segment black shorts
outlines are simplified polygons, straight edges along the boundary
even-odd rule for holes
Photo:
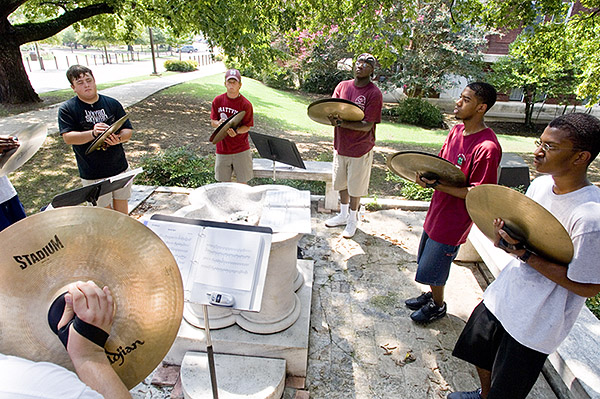
[[[525,399],[537,380],[548,355],[524,346],[509,335],[494,315],[481,302],[473,311],[454,348],[453,355],[472,364],[481,369],[491,371],[491,388],[487,399]]]

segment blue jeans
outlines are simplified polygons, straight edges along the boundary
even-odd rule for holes
[[[417,257],[418,267],[415,279],[418,283],[434,286],[442,286],[446,284],[449,275],[450,267],[458,252],[459,246],[446,245],[435,241],[428,236],[427,233],[423,232]]]

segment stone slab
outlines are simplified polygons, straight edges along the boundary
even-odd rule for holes
[[[235,325],[220,330],[211,330],[211,337],[215,353],[241,355],[285,359],[287,366],[287,375],[306,377],[308,354],[308,342],[312,293],[314,262],[309,260],[298,260],[297,265],[304,278],[304,285],[296,292],[301,302],[301,313],[297,321],[289,328],[279,333],[262,335],[248,332]],[[181,364],[186,352],[193,351],[200,352],[206,350],[206,336],[204,330],[192,326],[183,320],[175,341],[165,358],[165,362],[175,364]]]
[[[256,357],[216,354],[214,357],[215,371],[219,399],[280,399],[284,388],[286,364],[286,360]],[[183,360],[181,370],[182,390],[186,399],[200,399],[213,397],[212,387],[207,353],[187,352]]]

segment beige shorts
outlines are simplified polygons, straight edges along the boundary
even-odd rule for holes
[[[105,208],[110,206],[112,209],[113,200],[127,200],[131,197],[132,185],[132,180],[124,187],[118,190],[106,194],[99,197],[97,201],[97,206]],[[84,187],[101,181],[106,179],[87,180],[82,178],[81,180]],[[131,169],[127,169],[128,172]]]
[[[215,179],[220,182],[228,182],[232,181],[232,172],[234,172],[236,177],[236,181],[240,183],[246,183],[253,178],[253,170],[251,149],[235,154],[216,154],[215,165]]]
[[[367,196],[370,179],[371,170],[373,158],[373,150],[360,157],[350,157],[337,154],[337,151],[334,151],[333,169],[333,188],[338,191],[347,190],[349,195],[353,197],[362,197]]]

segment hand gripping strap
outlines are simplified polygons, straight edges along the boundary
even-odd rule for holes
[[[95,326],[85,322],[78,317],[76,315],[73,322],[73,326],[76,331],[84,337],[104,349],[104,346],[109,336],[105,331]]]

